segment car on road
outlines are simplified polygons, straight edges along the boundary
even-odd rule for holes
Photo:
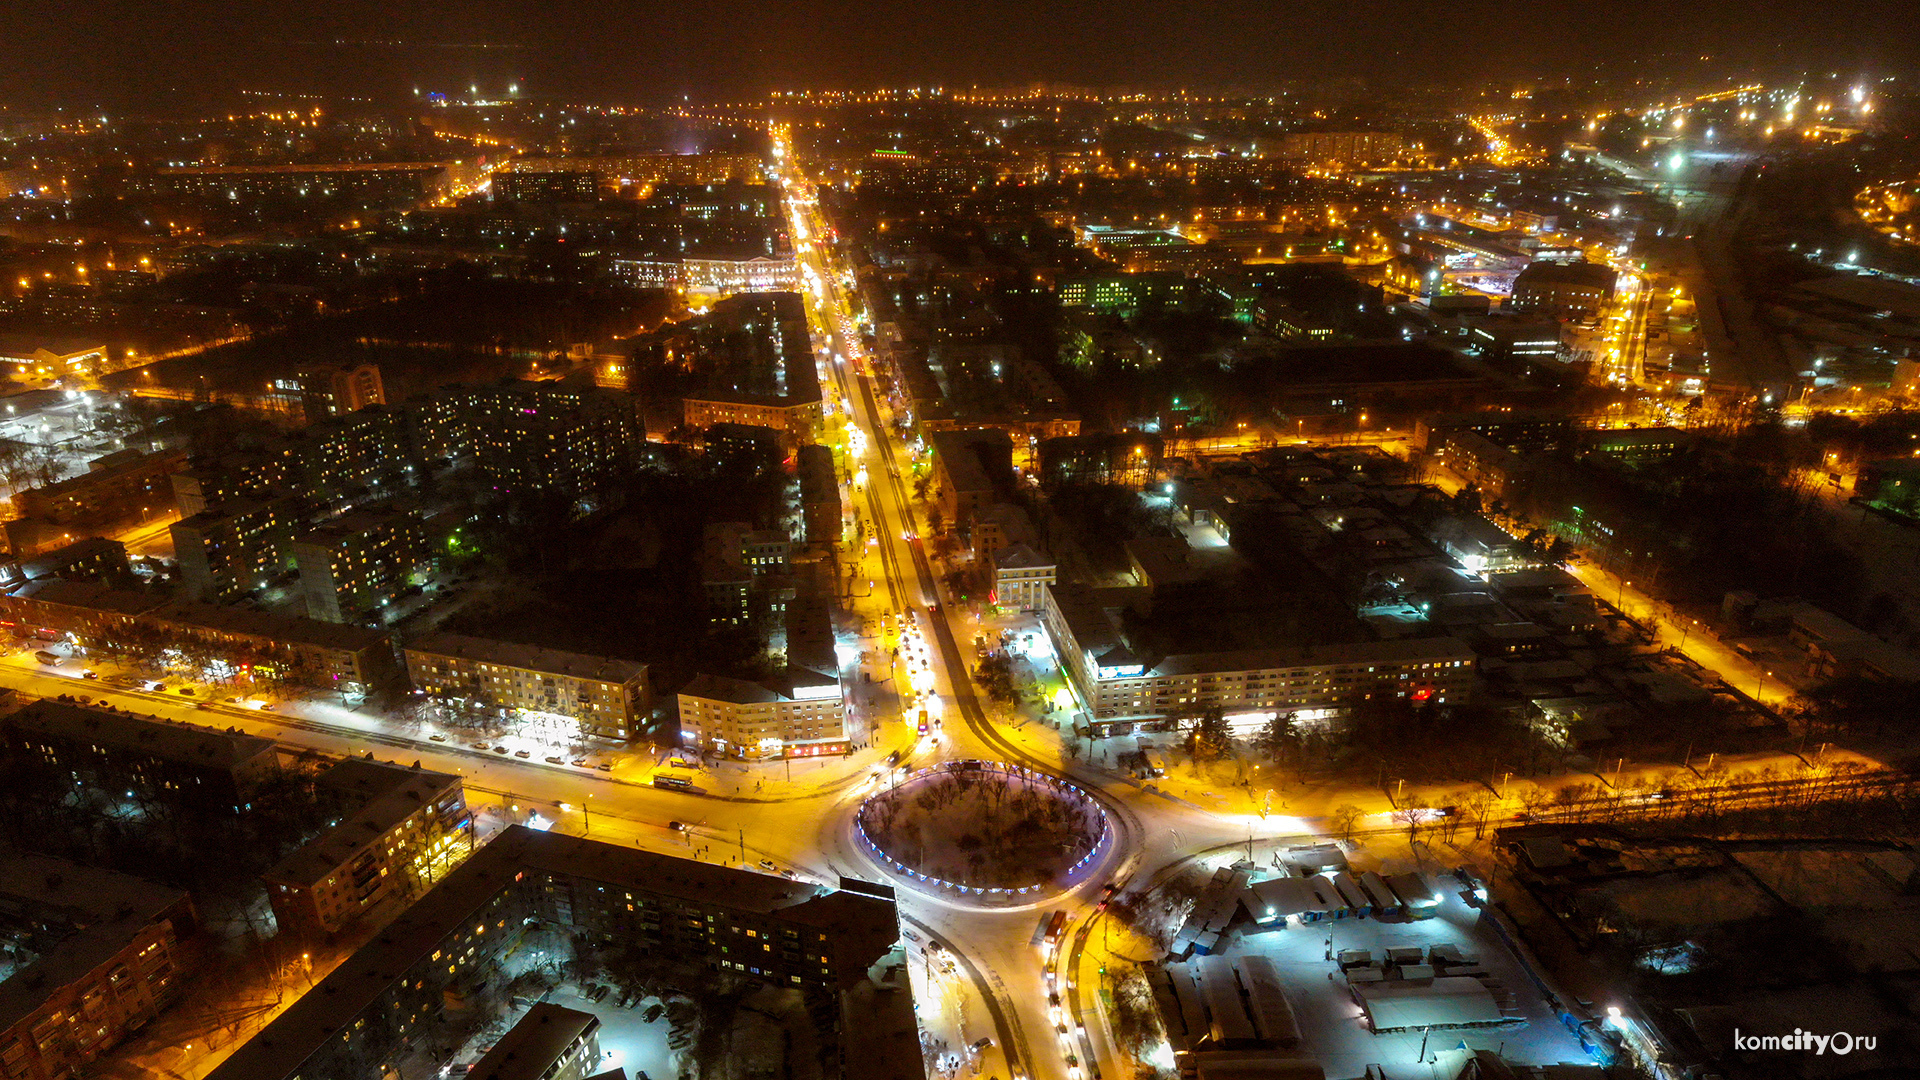
[[[759,860],[759,865],[764,869],[771,871],[773,871],[777,869],[774,863],[770,860],[766,859]]]
[[[168,689],[167,685],[163,682],[155,682],[149,689],[153,692],[159,693],[164,692]]]
[[[687,826],[682,822],[676,820],[669,822],[667,827],[672,831],[679,832],[687,832]]]
[[[595,767],[598,771],[609,772],[612,770],[612,764],[609,762],[600,762]]]
[[[81,673],[81,677],[84,679],[98,679],[97,673],[91,670],[86,670]]]
[[[277,705],[271,702],[263,702],[260,706],[261,710],[266,711],[277,711]]]
[[[179,690],[180,694],[184,696],[195,696],[196,692],[194,688],[190,687],[184,687]]]

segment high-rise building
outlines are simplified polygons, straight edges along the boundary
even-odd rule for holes
[[[310,618],[331,622],[353,622],[397,598],[405,589],[416,584],[431,568],[433,554],[422,518],[411,510],[352,511],[295,537],[289,548]]]
[[[348,414],[369,406],[387,404],[381,372],[377,365],[365,363],[360,365],[318,368],[302,371],[298,377],[306,419],[310,422]]]
[[[183,584],[189,595],[201,600],[218,603],[234,601],[268,584],[286,569],[293,528],[292,506],[285,500],[258,502],[243,499],[231,501],[170,525]]]

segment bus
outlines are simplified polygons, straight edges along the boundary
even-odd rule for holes
[[[682,776],[660,773],[653,775],[652,782],[653,786],[660,788],[689,791],[694,790],[690,780]]]
[[[1064,937],[1067,918],[1067,913],[1064,909],[1053,912],[1047,926],[1045,937],[1046,944],[1050,946],[1057,946]]]
[[[61,662],[63,658],[49,651],[43,650],[39,650],[34,653],[34,657],[40,664],[48,666],[58,666]]]

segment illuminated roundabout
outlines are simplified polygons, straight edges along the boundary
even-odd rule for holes
[[[1116,833],[1104,808],[1089,792],[1071,782],[1020,766],[980,760],[955,760],[922,769],[862,801],[854,817],[854,830],[861,848],[895,879],[938,896],[989,906],[1016,906],[1041,900],[1082,883],[1114,846]]]

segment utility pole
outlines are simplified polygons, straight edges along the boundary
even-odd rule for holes
[[[744,843],[744,827],[739,830],[739,839],[741,854],[741,862],[743,867],[746,865],[747,857],[746,849]]]

